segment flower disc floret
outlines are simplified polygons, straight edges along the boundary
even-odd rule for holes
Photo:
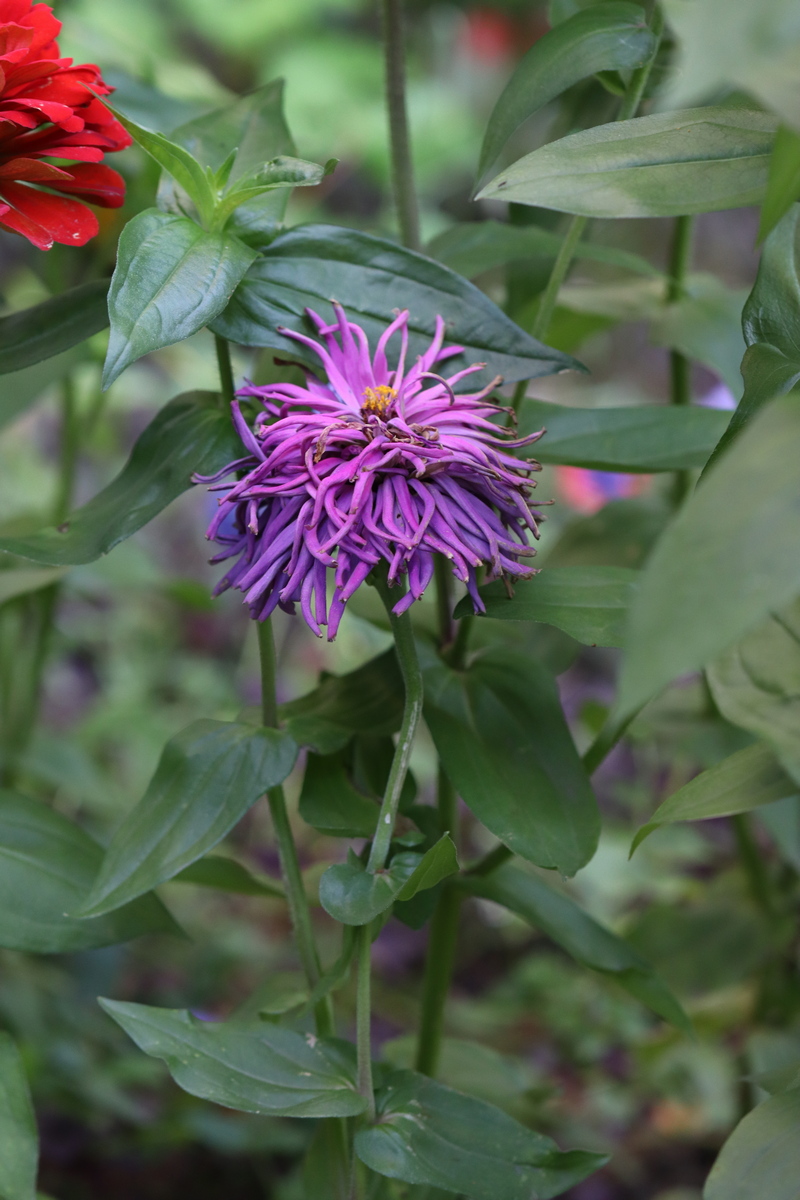
[[[247,454],[206,482],[223,494],[207,535],[224,547],[212,562],[236,559],[215,590],[239,589],[255,619],[266,619],[277,606],[293,613],[298,602],[306,622],[318,636],[327,624],[329,640],[335,636],[347,601],[378,563],[387,563],[389,585],[406,582],[393,611],[400,614],[424,593],[433,576],[435,555],[446,557],[456,578],[465,583],[476,611],[484,610],[477,588],[479,568],[486,567],[489,578],[528,578],[534,573],[526,560],[536,553],[528,539],[538,537],[539,512],[531,506],[532,474],[540,465],[507,452],[537,440],[539,432],[520,439],[491,420],[503,411],[487,398],[500,380],[475,393],[456,393],[455,387],[486,364],[474,364],[445,379],[433,369],[464,350],[444,344],[445,322],[438,316],[431,347],[407,370],[408,311],[401,312],[380,337],[372,357],[365,332],[336,305],[333,325],[307,310],[323,342],[287,329],[281,333],[315,351],[327,376],[324,382],[307,370],[305,387],[290,383],[243,387],[237,396],[260,401],[263,407],[251,429],[236,402],[232,414]],[[397,366],[390,370],[386,347],[395,335],[401,340]],[[328,598],[329,573],[333,574],[332,597]]]

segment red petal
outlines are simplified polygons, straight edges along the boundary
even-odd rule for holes
[[[45,182],[52,183],[59,181],[71,182],[73,174],[57,167],[32,158],[16,158],[7,161],[0,166],[0,179],[4,179],[31,182]]]
[[[33,28],[33,37],[30,50],[32,55],[48,48],[55,41],[62,27],[61,22],[55,18],[51,8],[44,4],[36,3],[30,10],[28,22]]]
[[[80,246],[97,234],[99,227],[96,215],[78,201],[62,196],[36,190],[23,184],[8,182],[2,186],[3,199],[12,205],[18,217],[26,218],[31,224],[39,227],[50,239],[50,245],[54,241],[62,244]],[[20,229],[35,244],[39,244],[30,233]],[[0,220],[7,224],[12,214],[8,213]]]
[[[11,62],[18,62],[27,54],[33,39],[33,31],[20,25],[5,21],[0,28],[0,57]]]
[[[47,231],[35,222],[30,220],[22,214],[4,204],[3,211],[0,215],[0,226],[4,227],[27,238],[33,245],[42,250],[49,250],[52,246],[54,240]]]
[[[118,173],[106,165],[80,164],[70,168],[69,174],[62,179],[49,181],[47,185],[61,193],[79,195],[88,202],[110,208],[120,207],[124,203],[125,193],[125,181]]]

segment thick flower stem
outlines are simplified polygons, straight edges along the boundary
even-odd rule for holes
[[[395,640],[395,647],[405,687],[405,700],[403,718],[367,866],[370,872],[374,873],[385,868],[393,833],[402,789],[407,773],[415,735],[422,712],[423,688],[422,677],[417,658],[413,629],[408,611],[398,616],[391,611],[396,599],[383,576],[377,576],[376,586],[387,610]]]
[[[313,932],[308,901],[303,883],[295,844],[289,821],[283,788],[279,785],[267,793],[279,855],[283,880],[299,955],[310,989],[316,985],[321,975],[320,963]],[[262,721],[267,728],[278,728],[275,686],[275,650],[271,624],[268,620],[257,624],[261,672],[262,698]],[[330,1001],[326,998],[315,1007],[316,1030],[320,1036],[328,1036],[334,1031]]]
[[[406,74],[402,0],[384,0],[382,8],[386,90],[390,141],[392,184],[397,217],[403,244],[410,249],[418,251],[421,247],[418,205],[415,191],[406,102]]]
[[[357,1079],[359,1092],[366,1100],[368,1106],[366,1116],[371,1123],[375,1118],[375,1104],[372,1071],[371,1046],[371,947],[372,941],[370,924],[356,929],[357,951],[357,985],[356,1018],[357,1052]]]
[[[221,394],[226,405],[230,405],[234,401],[235,393],[233,370],[229,344],[226,339],[215,334],[214,338],[219,372]]]
[[[431,922],[423,988],[422,1013],[415,1066],[418,1071],[429,1076],[434,1076],[438,1070],[443,1035],[445,1007],[451,984],[459,922],[461,895],[458,888],[451,884],[444,883]]]

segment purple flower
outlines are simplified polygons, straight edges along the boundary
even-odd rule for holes
[[[517,459],[506,451],[535,441],[540,433],[519,439],[489,420],[503,410],[486,400],[499,378],[477,394],[456,394],[453,387],[485,364],[475,364],[445,379],[433,371],[437,364],[462,352],[462,347],[443,347],[445,323],[439,316],[431,347],[407,370],[408,311],[401,312],[381,336],[371,359],[365,332],[335,304],[336,322],[330,326],[308,309],[324,343],[284,328],[281,333],[312,348],[328,375],[325,384],[307,371],[305,387],[288,383],[241,388],[239,397],[258,397],[264,406],[251,431],[236,403],[232,416],[248,454],[206,481],[225,495],[206,535],[225,547],[212,561],[236,560],[215,590],[215,595],[231,587],[243,592],[253,618],[264,620],[278,606],[291,613],[299,601],[304,618],[318,637],[327,623],[329,640],[335,635],[347,601],[380,561],[387,562],[390,586],[405,577],[408,583],[393,610],[399,614],[421,597],[433,576],[435,554],[445,555],[455,576],[466,584],[477,612],[484,609],[477,590],[477,569],[486,565],[489,578],[528,578],[534,571],[520,560],[535,554],[527,535],[538,537],[537,513],[529,500],[537,463]],[[386,351],[391,336],[402,339],[398,366],[390,371]],[[328,570],[334,571],[333,594],[328,602]],[[241,478],[219,482],[236,472]]]

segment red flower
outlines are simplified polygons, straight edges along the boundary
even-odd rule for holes
[[[98,218],[81,200],[106,207],[119,207],[124,201],[124,181],[118,173],[100,162],[105,152],[123,149],[132,142],[130,136],[92,92],[105,96],[114,90],[103,82],[98,68],[90,63],[75,67],[70,58],[60,58],[56,38],[62,26],[47,5],[26,0],[0,0],[0,226],[21,234],[43,251],[56,243],[81,246],[98,233]],[[44,158],[57,158],[58,165],[46,162]]]

